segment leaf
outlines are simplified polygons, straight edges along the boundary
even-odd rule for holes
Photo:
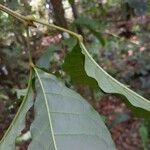
[[[80,17],[79,18],[75,20],[75,23],[83,26],[87,26],[93,29],[101,28],[99,27],[101,26],[100,22],[94,19],[89,18],[89,17],[82,16]]]
[[[71,37],[63,40],[63,45],[66,46],[67,46],[68,50],[69,51],[70,51],[74,48],[77,43],[77,40],[75,38]]]
[[[6,1],[8,2],[6,2],[8,7],[14,10],[19,7],[19,3],[18,0],[12,0],[14,1],[8,0]]]
[[[105,70],[100,67],[91,56],[82,43],[78,44],[77,44],[73,51],[70,53],[69,57],[73,59],[74,55],[75,52],[73,52],[74,50],[77,51],[77,49],[80,50],[80,54],[76,55],[76,62],[78,63],[83,61],[85,62],[80,64],[80,68],[81,68],[84,67],[85,69],[86,74],[90,77],[95,79],[97,82],[99,86],[104,92],[109,93],[118,94],[126,97],[127,99],[133,106],[145,109],[146,110],[150,111],[150,101],[144,98],[133,91],[125,86],[125,85],[121,83],[108,74]],[[75,67],[70,60],[70,65],[69,63],[70,68],[73,67],[74,74],[80,74],[79,69],[79,68]],[[80,47],[78,46],[80,45]],[[73,72],[72,73],[73,75]]]
[[[103,46],[107,45],[106,44],[106,42],[101,33],[94,30],[90,28],[88,28],[96,37],[102,45]]]
[[[28,91],[18,111],[9,128],[8,129],[0,142],[0,150],[14,150],[16,149],[15,146],[16,137],[19,135],[25,126],[25,116],[30,107],[32,106],[33,102],[33,94],[31,88],[28,88]]]
[[[94,36],[96,36],[96,37],[102,45],[103,46],[107,45],[106,44],[105,40],[102,35],[101,32],[97,31],[97,28],[98,30],[101,26],[101,25],[97,20],[91,19],[87,17],[79,17],[79,18],[75,20],[75,23],[84,27],[85,27],[91,31]]]
[[[84,55],[81,55],[80,46],[81,45],[77,45],[76,47],[75,45],[71,53],[68,53],[66,57],[65,58],[63,66],[62,64],[63,69],[67,74],[71,76],[72,81],[77,84],[81,84],[88,85],[92,88],[95,89],[99,89],[97,82],[92,78],[86,75],[88,74],[85,72],[84,65]]]
[[[50,61],[52,60],[53,56],[53,52],[58,49],[57,48],[55,45],[49,45],[51,46],[47,49],[45,51],[41,57],[39,59],[36,64],[40,67],[43,68],[48,69],[50,66]]]
[[[97,150],[101,149],[106,150],[111,149],[111,150],[115,149],[114,145],[112,141],[109,133],[105,125],[97,112],[79,95],[77,93],[66,87],[54,76],[36,68],[34,68],[37,77],[36,82],[36,92],[37,94],[35,104],[35,119],[31,126],[31,134],[33,138],[28,148],[30,150],[38,150],[36,149],[45,150],[79,150],[77,149],[84,150]]]
[[[135,13],[138,15],[144,15],[146,13],[147,7],[147,3],[148,5],[147,0],[127,0],[127,1],[130,6],[130,7],[135,9]]]
[[[67,1],[71,4],[74,4],[74,0],[69,0]]]
[[[15,91],[17,94],[17,98],[20,99],[22,97],[20,96],[25,96],[28,90],[27,88],[25,89],[15,89]]]
[[[141,138],[144,149],[145,150],[147,150],[148,140],[149,139],[148,136],[148,130],[146,126],[142,125],[139,129],[139,133]]]

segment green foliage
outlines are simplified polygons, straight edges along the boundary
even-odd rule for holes
[[[79,18],[75,20],[75,23],[82,26],[83,27],[85,27],[90,30],[93,35],[99,40],[103,47],[104,46],[105,46],[106,43],[104,38],[101,33],[101,31],[99,31],[99,29],[102,25],[97,20],[88,18],[89,17],[79,17]]]
[[[148,130],[146,126],[142,125],[141,127],[140,125],[139,132],[140,136],[143,144],[144,150],[149,150],[147,149],[148,139]]]
[[[45,51],[41,57],[39,59],[36,64],[39,66],[37,67],[48,69],[50,68],[50,63],[53,59],[53,54],[55,50],[56,52],[57,48],[55,45],[50,45]]]
[[[67,47],[68,51],[72,51],[72,50],[75,46],[77,44],[77,40],[74,38],[71,37],[63,40],[63,45]]]
[[[24,99],[13,121],[0,143],[0,150],[10,150],[15,149],[15,145],[18,140],[18,136],[21,137],[20,135],[25,126],[25,117],[30,107],[34,105],[34,119],[28,132],[31,133],[32,140],[28,148],[30,150],[34,150],[39,149],[43,150],[47,149],[54,150],[75,150],[79,149],[86,150],[112,149],[116,149],[113,142],[101,116],[95,111],[89,103],[78,94],[72,90],[68,88],[58,79],[55,76],[44,71],[50,68],[50,62],[53,61],[53,53],[57,50],[57,46],[51,45],[43,54],[37,62],[37,66],[43,70],[39,69],[33,65],[30,69],[36,73],[30,77],[28,90],[17,90],[18,99],[23,94]],[[101,90],[106,93],[118,94],[119,95],[126,98],[132,105],[142,112],[144,112],[143,109],[150,111],[150,101],[149,101],[131,90],[108,74],[103,68],[99,66],[89,53],[81,41],[77,41],[76,39],[71,38],[63,40],[63,44],[68,48],[70,52],[66,57],[64,61],[63,68],[67,75],[70,75],[71,79],[75,84],[77,83],[89,85],[92,88]],[[88,29],[100,42],[102,46],[106,46],[106,41],[102,35],[102,23],[94,19],[90,19],[90,17],[80,17],[74,22],[77,24]],[[147,149],[148,134],[146,126],[141,126],[139,131],[145,150]],[[135,70],[134,74],[140,74],[147,75],[149,71],[149,65],[146,65],[149,60],[148,57],[147,61],[141,62],[142,66],[147,66]],[[115,121],[112,125],[122,122],[128,119],[128,115],[120,113]],[[3,12],[0,16],[0,20],[4,21],[9,27],[9,23],[13,24],[13,21]],[[12,63],[11,57],[14,53],[10,50],[8,54],[13,67],[16,68],[16,63]],[[22,34],[21,38],[24,38],[24,29],[20,28],[16,31]],[[9,38],[4,39],[3,36],[4,32],[0,37],[0,42],[7,41]],[[7,99],[4,94],[0,91],[0,98]],[[139,5],[139,0],[134,9],[138,10]],[[20,48],[19,46],[15,49],[17,53]],[[16,0],[13,6],[13,3],[11,8],[15,8]],[[6,25],[0,22],[2,28]],[[74,2],[74,0],[69,0],[70,4]],[[133,7],[133,3],[127,2]],[[6,44],[11,46],[13,39],[10,44]],[[142,14],[143,10],[139,9]],[[33,85],[33,90],[30,86]],[[145,10],[145,3],[143,7]],[[16,61],[18,57],[15,57]],[[118,1],[114,4],[118,3]]]
[[[72,50],[65,58],[65,60],[63,66],[62,66],[64,71],[71,76],[71,79],[74,83],[81,84],[89,85],[90,87],[95,89],[99,89],[97,82],[92,78],[86,75],[88,74],[85,72],[84,65],[84,60],[85,62],[84,56],[81,52],[79,44],[77,44]]]
[[[146,110],[150,111],[150,101],[146,99],[134,92],[118,81],[111,76],[98,65],[88,52],[84,46],[83,43],[78,43],[76,46],[74,53],[73,50],[69,56],[70,57],[69,59],[71,60],[71,56],[72,54],[72,58],[76,58],[76,62],[82,61],[84,61],[84,63],[80,64],[80,68],[84,67],[87,75],[95,79],[97,82],[99,86],[104,92],[109,93],[119,94],[126,97],[128,100],[133,106],[142,108]],[[79,69],[74,67],[74,64],[72,64],[69,61],[69,67],[72,68],[71,74],[72,76],[73,74],[72,72],[74,71],[74,75],[79,74]],[[80,50],[80,54],[79,52]],[[83,56],[84,54],[84,58]],[[72,67],[70,66],[72,65]],[[75,56],[77,57],[74,57]]]

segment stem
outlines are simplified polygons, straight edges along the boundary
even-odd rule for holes
[[[29,63],[30,65],[33,64],[31,52],[30,41],[29,31],[29,27],[28,26],[26,27],[27,39],[26,37],[27,43],[27,47],[29,59]]]
[[[35,27],[36,26],[32,23],[35,22],[43,25],[47,25],[46,26],[54,28],[61,31],[69,33],[71,35],[76,37],[79,41],[83,41],[83,40],[82,36],[76,33],[66,29],[53,24],[51,24],[37,20],[37,19],[27,16],[22,16],[24,15],[19,14],[16,12],[0,4],[0,10],[1,10],[14,17],[19,20],[24,24],[26,25]]]
[[[14,17],[20,21],[24,24],[25,24],[26,20],[25,21],[25,16],[23,16],[16,12],[6,7],[1,4],[0,5],[0,10],[1,10],[10,15]]]
[[[33,19],[32,21],[46,26],[54,28],[60,31],[66,32],[73,36],[75,36],[80,42],[84,40],[83,39],[81,35],[74,32],[66,29],[62,27],[60,27],[56,25],[47,23],[39,20]]]
[[[121,37],[115,34],[110,32],[111,31],[108,31],[104,32],[104,33],[119,39],[121,39]],[[140,46],[140,45],[135,42],[125,38],[125,40],[132,44],[136,45],[137,47]]]

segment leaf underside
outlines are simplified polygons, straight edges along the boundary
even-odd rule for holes
[[[76,62],[81,61],[81,57],[84,62],[80,64],[80,68],[75,66],[75,64],[70,62],[71,63],[67,64],[68,60],[67,62],[64,62],[64,66],[68,66],[70,69],[72,68],[71,74],[70,72],[71,77],[77,76],[81,72],[79,71],[85,69],[86,74],[90,77],[96,80],[98,84],[101,89],[102,90],[107,93],[118,94],[126,97],[129,102],[134,106],[137,107],[150,111],[150,101],[139,95],[130,89],[126,87],[126,86],[115,79],[111,76],[97,64],[86,49],[83,43],[78,43],[75,48],[71,51],[69,55],[69,60],[74,59],[75,55],[76,57]],[[66,56],[65,60],[67,60],[68,59]],[[82,68],[84,69],[81,69]]]
[[[97,150],[101,149],[106,150],[111,150],[115,149],[115,148],[110,135],[103,121],[95,110],[78,94],[70,89],[66,87],[52,75],[46,73],[39,69],[35,68],[37,78],[36,85],[36,89],[37,95],[35,103],[35,119],[31,126],[32,141],[28,149],[31,150],[38,150],[36,149],[45,150],[75,150],[79,149],[84,150]]]

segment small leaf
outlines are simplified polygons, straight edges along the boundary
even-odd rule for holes
[[[96,31],[101,27],[101,25],[97,20],[91,19],[87,17],[79,17],[79,18],[75,20],[75,23],[84,27],[85,27],[90,30],[93,35],[96,36],[96,37],[102,45],[103,46],[107,45],[106,44],[105,40],[102,35],[100,31]]]
[[[58,48],[54,45],[50,45],[49,48],[47,48],[43,54],[39,59],[36,64],[39,66],[37,67],[48,69],[50,66],[50,61],[52,60],[54,51],[58,50],[56,49]]]
[[[101,33],[89,28],[89,29],[96,37],[102,45],[103,46],[107,45],[106,44],[106,42]]]
[[[18,111],[9,128],[8,129],[0,142],[0,150],[15,150],[15,146],[17,135],[18,137],[20,133],[21,135],[21,132],[25,126],[25,116],[30,107],[32,106],[33,102],[33,94],[31,88],[29,88],[27,93]]]
[[[63,42],[64,45],[67,46],[68,50],[70,51],[74,48],[77,43],[77,40],[75,38],[69,37],[71,38],[64,39]]]
[[[104,150],[115,149],[115,148],[109,133],[104,123],[99,115],[80,95],[64,86],[64,84],[59,81],[56,77],[41,70],[34,67],[36,75],[36,84],[35,82],[37,96],[36,97],[34,108],[35,108],[35,119],[31,126],[31,130],[32,140],[28,148],[30,150],[62,150],[97,150],[101,149]]]
[[[74,3],[74,0],[69,0],[69,3],[72,4]]]
[[[139,133],[141,138],[144,149],[144,150],[148,150],[147,147],[148,142],[147,144],[148,141],[148,130],[143,124],[139,129]]]

